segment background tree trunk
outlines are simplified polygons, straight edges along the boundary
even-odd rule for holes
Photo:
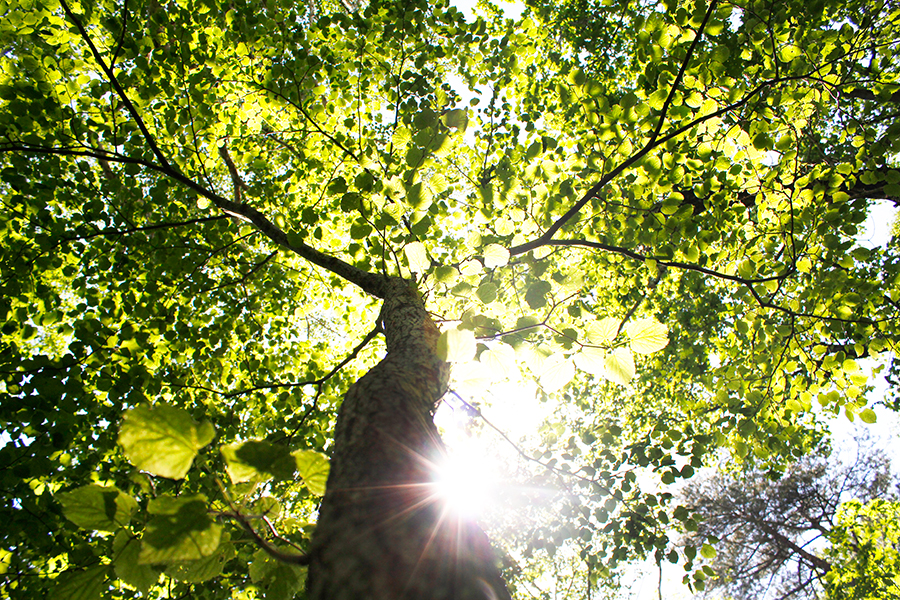
[[[416,290],[406,280],[389,279],[386,286],[382,316],[388,355],[348,390],[338,416],[331,470],[312,545],[307,591],[311,600],[492,599],[510,599],[487,537],[476,524],[449,513],[434,493],[434,468],[444,452],[432,416],[447,387],[448,365],[435,355],[439,333]]]

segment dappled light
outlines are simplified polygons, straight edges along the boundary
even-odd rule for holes
[[[900,408],[900,232],[900,8],[894,0],[481,0],[456,6],[446,0],[0,0],[0,522],[0,599],[196,598],[207,600],[457,600],[461,598],[595,600],[625,597],[632,566],[648,563],[693,594],[725,585],[714,567],[740,555],[701,522],[712,518],[677,495],[718,467],[779,482],[828,443],[835,419],[884,428]],[[895,581],[847,540],[896,541],[894,528],[880,535],[865,519],[889,520],[897,509],[894,496],[828,506],[835,527],[811,548],[796,596],[842,600],[863,581]],[[749,585],[770,600],[770,584]]]

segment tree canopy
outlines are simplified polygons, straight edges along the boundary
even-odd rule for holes
[[[532,2],[519,20],[485,4],[483,17],[469,19],[445,1],[287,2],[280,0],[0,0],[0,316],[0,417],[5,443],[0,450],[2,596],[16,598],[176,597],[281,599],[304,594],[307,564],[360,533],[322,525],[353,475],[345,466],[363,455],[366,418],[386,428],[408,424],[432,448],[430,416],[443,393],[483,424],[490,411],[482,391],[503,381],[532,382],[550,414],[543,426],[515,443],[521,487],[515,514],[490,528],[512,597],[540,596],[557,581],[557,597],[591,596],[628,561],[645,557],[684,564],[687,583],[702,590],[706,577],[695,548],[677,549],[670,526],[697,529],[697,516],[673,500],[671,487],[722,454],[775,471],[812,451],[822,436],[821,414],[874,422],[866,360],[895,356],[898,339],[898,247],[860,244],[861,227],[876,206],[900,204],[898,51],[900,7],[883,0]],[[386,354],[400,370],[391,392],[417,398],[416,417],[391,394],[374,407],[364,385]]]

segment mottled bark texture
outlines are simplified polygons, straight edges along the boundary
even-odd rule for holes
[[[308,578],[308,593],[310,600],[427,600],[510,599],[486,535],[475,525],[448,513],[433,491],[434,465],[443,452],[432,416],[447,386],[448,366],[435,355],[439,334],[417,292],[404,280],[390,279],[383,290],[382,323],[387,342],[387,356],[347,391],[337,421],[331,470],[312,545]]]

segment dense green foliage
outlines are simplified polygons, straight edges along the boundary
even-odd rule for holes
[[[697,549],[677,550],[668,536],[669,523],[696,528],[695,518],[666,491],[721,451],[776,469],[809,451],[821,434],[813,408],[870,422],[867,375],[858,360],[897,351],[899,294],[897,246],[866,248],[856,238],[876,202],[900,203],[897,42],[900,8],[878,0],[595,3],[548,6],[515,22],[497,15],[472,21],[442,2],[375,0],[363,6],[275,0],[0,0],[0,377],[0,424],[8,440],[1,450],[0,596],[18,598],[170,597],[287,598],[303,588],[303,569],[292,560],[309,542],[342,392],[383,355],[377,301],[351,282],[353,269],[412,277],[440,325],[455,389],[476,404],[478,391],[505,379],[534,381],[555,410],[545,425],[522,441],[521,484],[545,490],[496,530],[511,584],[523,598],[548,579],[547,561],[568,561],[555,572],[591,592],[625,561],[646,556],[684,564],[689,582],[701,588],[707,575],[694,564]],[[571,15],[599,26],[582,29]]]
[[[827,576],[827,597],[831,599],[878,599],[900,596],[900,514],[900,502],[876,499],[866,503],[852,501],[843,505],[837,516],[837,524],[829,537],[832,544],[827,555],[835,566]]]

